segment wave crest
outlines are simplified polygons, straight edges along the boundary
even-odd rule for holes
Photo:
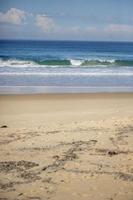
[[[35,65],[35,62],[26,60],[18,60],[12,59],[4,60],[0,59],[0,67],[19,67],[17,66],[22,67],[27,67],[31,66],[31,67]]]
[[[101,66],[105,67],[116,66],[133,66],[133,60],[123,60],[105,59],[98,59],[80,60],[72,59],[60,60],[62,59],[54,60],[42,60],[36,61],[32,60],[28,60],[10,59],[0,59],[0,67],[79,67],[83,66],[84,67],[96,67]]]

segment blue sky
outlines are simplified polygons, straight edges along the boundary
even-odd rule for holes
[[[133,41],[133,0],[0,0],[0,39],[31,39],[70,40],[96,40],[127,41]]]

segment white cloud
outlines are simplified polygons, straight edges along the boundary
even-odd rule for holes
[[[45,15],[37,15],[35,21],[36,26],[37,26],[41,29],[42,29],[43,32],[50,32],[56,29],[54,28],[56,27],[54,22],[53,19]]]
[[[25,11],[14,8],[11,8],[11,9],[4,13],[2,12],[0,12],[0,22],[5,23],[7,23],[17,25],[21,25],[24,20],[25,20],[27,13]]]

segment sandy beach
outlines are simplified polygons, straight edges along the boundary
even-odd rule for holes
[[[0,199],[3,200],[85,200],[133,200],[133,93],[112,93],[106,94],[102,93],[100,94],[54,94],[32,95],[0,95],[0,187]]]

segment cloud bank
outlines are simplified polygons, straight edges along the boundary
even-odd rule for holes
[[[18,35],[24,36],[24,38],[29,37],[29,36],[36,39],[43,39],[47,38],[52,39],[74,39],[79,40],[77,39],[92,40],[133,40],[133,25],[131,24],[113,23],[113,19],[110,23],[99,24],[101,23],[95,24],[91,23],[91,20],[81,24],[73,23],[68,23],[70,21],[67,21],[67,25],[65,23],[60,24],[61,20],[59,20],[57,24],[57,22],[54,17],[46,15],[45,13],[43,14],[37,13],[39,14],[33,14],[26,12],[26,11],[15,8],[11,8],[6,12],[0,12],[0,26],[1,31],[0,36],[3,39],[5,35],[14,38]],[[25,24],[25,26],[21,25]],[[2,26],[5,25],[6,23],[6,26]],[[31,18],[28,17],[30,16]],[[18,26],[13,26],[16,25]]]
[[[27,14],[25,11],[14,8],[11,8],[11,9],[4,13],[2,12],[0,12],[0,22],[5,23],[17,25],[21,25],[25,19]]]

